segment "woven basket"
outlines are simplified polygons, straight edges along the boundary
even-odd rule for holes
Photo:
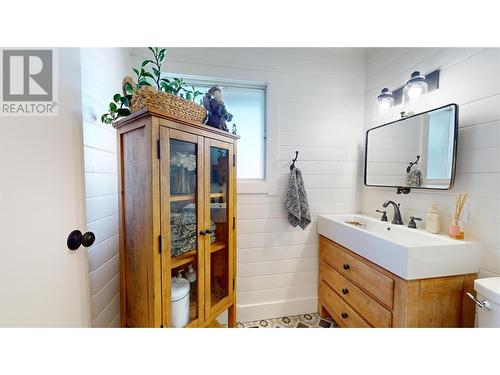
[[[189,101],[168,93],[158,91],[152,87],[148,86],[143,86],[134,92],[132,98],[130,108],[131,112],[136,112],[144,108],[147,108],[160,111],[165,112],[179,118],[198,123],[203,124],[206,117],[206,112],[205,108],[193,102]]]

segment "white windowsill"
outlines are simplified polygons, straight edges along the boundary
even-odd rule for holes
[[[237,179],[237,194],[266,194],[270,193],[268,184],[265,179]]]

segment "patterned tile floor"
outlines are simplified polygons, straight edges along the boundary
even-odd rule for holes
[[[308,314],[300,315],[279,318],[248,322],[238,322],[237,327],[240,328],[337,328],[336,323],[330,318],[322,318],[316,313],[312,313]]]

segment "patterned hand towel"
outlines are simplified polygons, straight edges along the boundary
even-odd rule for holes
[[[421,171],[417,169],[413,170],[407,174],[407,186],[410,187],[418,187],[422,186],[423,180]]]
[[[306,193],[301,173],[298,168],[295,168],[290,171],[287,195],[284,205],[288,212],[288,222],[295,228],[298,224],[303,230],[310,224],[311,220],[310,211]]]

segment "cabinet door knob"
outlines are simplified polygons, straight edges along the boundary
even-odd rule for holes
[[[347,288],[343,288],[342,291],[343,294],[345,295],[349,293],[348,289]]]
[[[349,270],[350,268],[349,264],[343,264],[343,269],[345,270]]]
[[[344,319],[348,318],[348,314],[344,312],[342,312],[341,315],[342,318]]]
[[[198,233],[201,235],[205,235],[206,234],[206,230],[202,230]]]

